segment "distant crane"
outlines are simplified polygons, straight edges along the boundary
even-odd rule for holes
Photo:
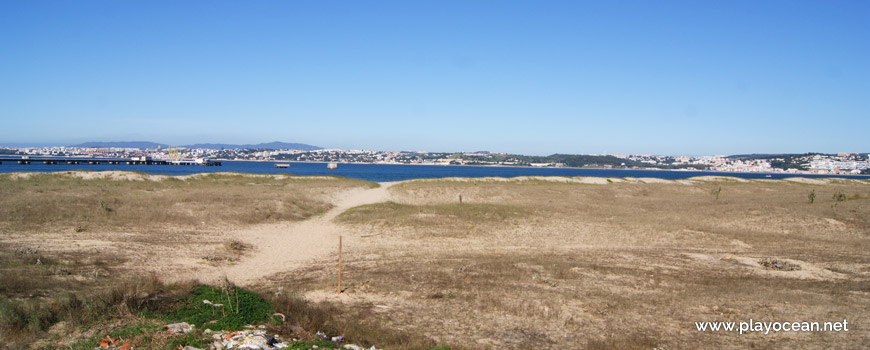
[[[178,160],[180,159],[180,155],[177,147],[173,148],[174,147],[170,146],[167,151],[168,155],[168,160]]]

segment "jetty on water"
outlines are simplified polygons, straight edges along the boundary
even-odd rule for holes
[[[183,165],[190,166],[194,165],[199,166],[221,166],[222,162],[205,159],[184,159],[162,160],[153,159],[149,157],[115,158],[86,158],[64,157],[36,157],[22,156],[20,157],[0,157],[0,164],[6,162],[24,165],[36,164],[53,165],[61,164],[76,165],[98,165],[102,164],[119,165]]]

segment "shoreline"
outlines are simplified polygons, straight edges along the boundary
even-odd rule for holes
[[[381,163],[357,162],[333,162],[339,164],[368,165],[386,165],[409,166],[431,166],[454,167],[482,167],[501,168],[524,169],[558,169],[581,170],[601,170],[624,171],[653,171],[676,172],[701,172],[723,174],[755,174],[768,175],[796,175],[799,177],[805,175],[825,177],[841,177],[848,176],[865,177],[870,179],[870,175],[856,174],[825,174],[774,172],[735,172],[712,170],[681,169],[641,168],[616,168],[594,167],[540,167],[509,165],[455,165],[433,164]],[[332,162],[312,161],[289,161],[267,160],[243,160],[215,159],[219,161],[246,162],[305,164],[327,164]],[[542,175],[545,176],[560,176],[558,175]]]
[[[803,183],[828,182],[842,180],[851,180],[870,185],[870,178],[847,178],[831,176],[823,177],[815,177],[793,176],[773,179],[769,178],[750,178],[722,175],[701,174],[689,177],[672,179],[644,176],[639,177],[597,176],[582,175],[576,176],[552,175],[521,175],[508,177],[500,176],[463,176],[423,177],[399,180],[380,181],[368,180],[337,175],[310,174],[306,175],[279,173],[257,173],[232,171],[206,172],[187,174],[154,174],[133,170],[61,170],[48,172],[8,172],[0,174],[9,174],[11,179],[28,178],[34,174],[67,175],[88,180],[142,180],[161,181],[168,178],[185,179],[207,175],[217,175],[267,177],[305,179],[347,179],[358,180],[376,183],[382,186],[413,181],[420,181],[427,182],[432,181],[465,182],[477,181],[484,182],[506,182],[544,181],[583,184],[640,183],[664,183],[683,184],[687,181],[697,181],[706,182],[725,181],[748,182],[754,180],[759,180]]]
[[[795,173],[780,171],[751,172],[743,171],[702,170],[689,168],[683,169],[643,168],[587,167],[541,167],[512,165],[490,164],[477,164],[473,165],[465,164],[432,164],[410,163],[389,163],[355,162],[303,161],[259,160],[241,160],[216,158],[209,160],[221,162],[240,162],[261,163],[284,164],[327,164],[331,163],[355,165],[375,165],[398,166],[425,166],[448,167],[467,167],[521,169],[538,169],[542,170],[549,169],[557,170],[561,169],[570,170],[590,170],[613,171],[651,171],[674,172],[683,172],[690,173],[697,172],[719,174],[732,174],[747,175],[777,175],[782,176],[791,175],[800,177],[804,176],[813,177],[869,178],[870,174],[828,174],[806,173],[805,172]],[[23,172],[21,171],[4,171],[4,166],[0,164],[0,173],[4,173]],[[72,159],[95,159],[92,157],[68,157]],[[535,175],[538,176],[562,176],[560,175]],[[38,161],[39,157],[32,160]],[[68,170],[57,170],[60,171],[70,171]]]

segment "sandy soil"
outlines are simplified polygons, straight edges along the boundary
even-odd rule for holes
[[[277,273],[300,268],[313,261],[323,259],[337,251],[339,237],[343,236],[343,242],[354,244],[356,237],[349,227],[335,224],[332,219],[346,210],[361,205],[388,201],[390,197],[389,188],[396,183],[383,182],[379,187],[371,189],[353,189],[336,195],[333,202],[335,206],[323,215],[300,222],[259,225],[235,230],[225,234],[226,239],[235,239],[254,246],[254,252],[237,263],[229,266],[206,268],[202,271],[195,267],[203,265],[199,259],[184,259],[176,261],[177,264],[189,265],[191,270],[182,269],[183,273],[167,276],[168,280],[184,280],[194,278],[204,281],[212,281],[225,277],[235,284],[244,286],[261,282],[263,278]]]

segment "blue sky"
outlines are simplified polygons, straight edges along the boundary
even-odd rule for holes
[[[0,1],[0,143],[37,143],[68,144],[86,141],[145,140],[178,145],[201,142],[256,143],[277,140],[330,147],[387,150],[467,151],[484,150],[527,154],[596,153],[712,154],[870,151],[870,1],[376,1]]]

